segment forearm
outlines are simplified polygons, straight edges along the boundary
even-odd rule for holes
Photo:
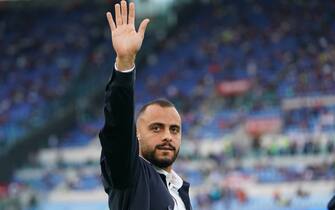
[[[106,88],[104,113],[105,117],[105,124],[99,135],[103,153],[106,157],[107,163],[112,172],[112,179],[120,182],[127,182],[131,173],[133,162],[137,155],[137,146],[138,147],[135,136],[134,117],[134,72],[124,73],[118,72],[114,70],[112,77]]]
[[[101,139],[102,146],[105,151],[110,151],[116,149],[111,147],[112,145],[120,147],[124,144],[130,144],[134,125],[134,92],[133,88],[134,84],[134,72],[125,73],[121,73],[114,70],[111,78],[106,88],[105,97],[105,104],[104,109],[105,123],[104,127],[101,132],[104,135],[109,137],[108,139],[104,138]],[[120,138],[124,140],[117,140]]]

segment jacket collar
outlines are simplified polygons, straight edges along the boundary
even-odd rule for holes
[[[187,210],[191,210],[191,206],[189,194],[189,190],[190,184],[188,182],[184,181],[183,180],[183,184],[182,186],[178,191],[181,198],[182,199]]]
[[[189,194],[189,190],[190,184],[187,182],[183,180],[182,179],[183,183],[181,187],[178,191],[181,198],[184,203],[186,210],[192,210]],[[166,187],[167,187],[166,177],[165,175],[158,172],[157,172],[160,176],[162,180]],[[142,156],[142,158],[156,169],[157,167],[152,164],[144,158]]]
[[[187,182],[183,180],[183,184],[182,184],[181,188],[179,188],[178,192],[180,197],[184,203],[186,210],[192,210],[192,209],[189,196],[189,190],[190,184]],[[166,187],[167,187],[166,176],[164,174],[158,173],[160,176]]]
[[[166,182],[170,184],[172,184],[172,186],[178,190],[182,187],[183,183],[183,181],[181,177],[173,170],[172,169],[170,173],[162,169],[155,166],[153,166],[158,173],[161,174],[165,175]]]

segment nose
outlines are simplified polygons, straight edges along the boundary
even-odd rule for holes
[[[171,142],[172,140],[172,135],[170,131],[168,130],[167,129],[164,133],[163,140],[165,142]]]

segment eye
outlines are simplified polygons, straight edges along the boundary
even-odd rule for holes
[[[153,132],[159,132],[161,128],[160,127],[159,125],[153,125],[151,129]]]
[[[170,129],[173,134],[178,134],[180,132],[180,128],[176,126],[172,126],[174,127],[170,127],[172,128]]]

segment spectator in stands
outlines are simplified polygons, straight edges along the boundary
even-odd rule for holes
[[[189,184],[181,179],[171,167],[178,154],[181,141],[181,118],[173,104],[165,100],[156,100],[146,105],[140,110],[136,125],[137,129],[135,132],[134,109],[134,66],[136,54],[141,47],[147,25],[150,21],[146,18],[141,24],[137,33],[134,24],[135,19],[135,3],[129,3],[129,15],[126,1],[122,0],[121,4],[115,4],[115,23],[110,12],[106,14],[109,22],[112,35],[113,46],[117,56],[114,71],[106,89],[105,108],[105,124],[99,135],[102,147],[101,164],[104,187],[109,196],[109,209],[114,210],[139,209],[148,210],[168,209],[181,210],[191,210],[191,205],[188,192]]]

